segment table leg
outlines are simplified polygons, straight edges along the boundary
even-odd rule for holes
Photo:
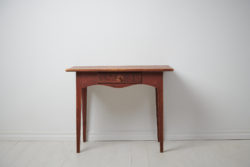
[[[80,134],[81,128],[81,91],[82,91],[80,86],[77,81],[76,88],[76,152],[79,153],[80,153],[80,138],[81,132]]]
[[[156,102],[156,112],[157,126],[157,137],[158,143],[160,141],[159,138],[159,127],[158,114],[158,97],[157,88],[155,88],[155,92]]]
[[[86,134],[87,126],[86,128],[87,124],[86,122],[87,120],[87,88],[88,87],[82,89],[82,109],[83,125],[83,142],[86,142]]]
[[[157,95],[158,99],[157,97],[158,103],[158,116],[159,132],[160,148],[160,152],[162,153],[164,149],[163,147],[164,137],[163,122],[164,121],[163,118],[164,118],[163,115],[163,86],[162,84],[158,87],[157,88]]]

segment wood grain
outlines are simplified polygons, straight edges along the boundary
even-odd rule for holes
[[[65,70],[67,72],[139,72],[137,71],[144,72],[158,72],[167,71],[171,71],[175,70],[168,65],[147,65],[145,66],[74,66]]]

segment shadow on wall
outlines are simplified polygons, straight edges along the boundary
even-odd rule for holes
[[[209,113],[209,108],[207,108],[208,103],[207,105],[206,101],[199,91],[199,89],[192,85],[189,80],[183,77],[176,71],[172,73],[165,73],[164,76],[164,98],[165,96],[164,111],[165,115],[164,117],[165,123],[165,127],[166,135],[168,139],[185,139],[198,138],[201,132],[208,128],[209,122],[207,121],[209,116],[208,111]]]

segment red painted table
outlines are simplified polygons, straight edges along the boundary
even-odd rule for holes
[[[93,85],[104,85],[113,87],[120,88],[136,84],[144,84],[149,85],[155,88],[156,96],[156,105],[157,127],[157,132],[158,140],[160,143],[160,152],[163,152],[163,135],[164,137],[163,128],[163,71],[173,71],[173,68],[167,65],[155,65],[153,66],[75,66],[71,68],[66,69],[66,72],[76,72],[76,150],[78,154],[80,151],[80,145],[81,123],[81,107],[82,105],[83,128],[83,141],[86,142],[86,132],[87,96],[87,87]]]

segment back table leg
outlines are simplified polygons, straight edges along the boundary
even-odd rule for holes
[[[82,109],[83,125],[83,142],[86,142],[86,138],[87,122],[86,124],[87,118],[86,119],[87,115],[87,88],[88,87],[82,89]]]

